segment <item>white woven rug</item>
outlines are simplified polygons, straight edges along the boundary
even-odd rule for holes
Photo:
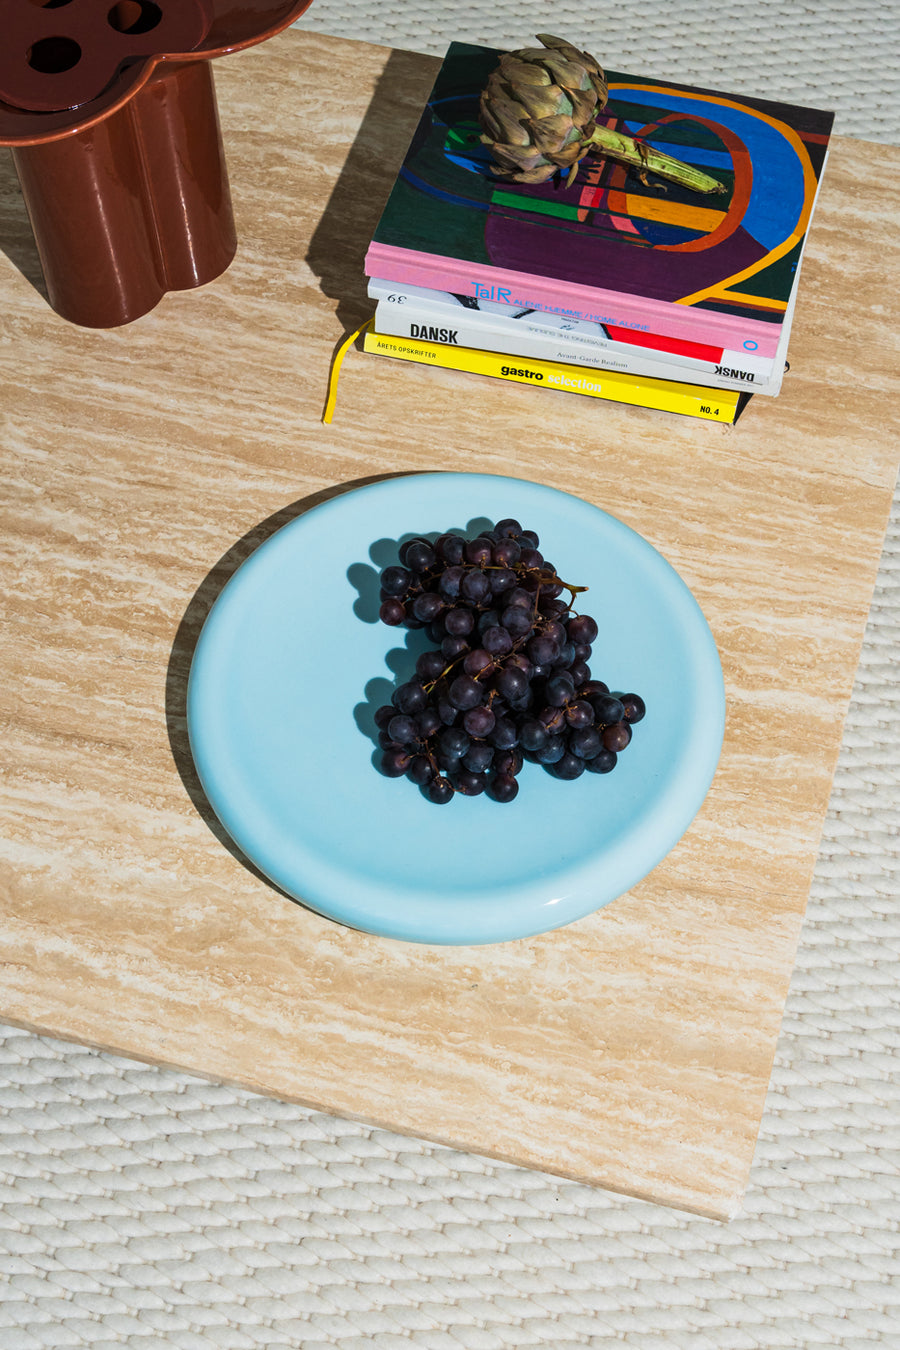
[[[800,1350],[900,1345],[900,1121],[898,956],[900,952],[900,691],[900,494],[888,535],[744,1212],[727,1227],[251,1095],[7,1028],[0,1028],[0,1350],[75,1347],[192,1350],[330,1350],[503,1350],[507,1347],[638,1347],[642,1350]],[[900,5],[822,3],[635,4],[588,11],[526,0],[489,9],[446,0],[432,12],[410,0],[319,0],[299,26],[440,55],[452,37],[513,47],[548,29],[582,42],[610,66],[837,108],[839,133],[900,144]]]

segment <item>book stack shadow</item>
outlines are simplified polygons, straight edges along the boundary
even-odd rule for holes
[[[597,121],[717,178],[722,189],[711,197],[610,160],[587,155],[570,184],[564,172],[541,184],[510,182],[495,177],[479,125],[479,97],[502,52],[455,42],[449,48],[365,257],[365,269],[375,317],[363,336],[364,349],[375,354],[731,424],[753,394],[776,396],[782,389],[803,254],[828,149],[833,113],[606,71],[610,97]]]

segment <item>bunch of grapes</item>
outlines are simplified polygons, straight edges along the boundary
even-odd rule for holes
[[[419,537],[401,544],[398,563],[382,571],[380,617],[387,625],[425,630],[433,646],[417,657],[415,677],[397,686],[390,702],[375,713],[385,775],[410,778],[433,803],[445,804],[458,792],[471,797],[484,792],[497,802],[511,802],[518,793],[518,776],[526,761],[538,763],[562,780],[574,780],[586,772],[610,773],[646,709],[638,694],[611,692],[607,684],[592,677],[588,663],[598,631],[596,620],[573,609],[576,594],[586,589],[563,582],[539,550],[539,537],[510,517],[469,540],[456,533],[445,533],[432,542]]]

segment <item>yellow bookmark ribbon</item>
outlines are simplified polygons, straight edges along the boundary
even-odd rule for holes
[[[325,406],[321,419],[323,423],[331,423],[336,399],[338,378],[345,354],[353,343],[360,337],[362,333],[373,326],[373,317],[343,340],[334,355],[329,375],[327,395]]]

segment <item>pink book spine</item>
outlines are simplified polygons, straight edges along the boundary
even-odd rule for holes
[[[576,284],[558,284],[547,278],[469,262],[464,260],[372,243],[365,257],[365,275],[396,283],[427,287],[570,316],[603,324],[703,342],[760,357],[775,357],[781,325],[640,297],[624,297],[620,294]]]

